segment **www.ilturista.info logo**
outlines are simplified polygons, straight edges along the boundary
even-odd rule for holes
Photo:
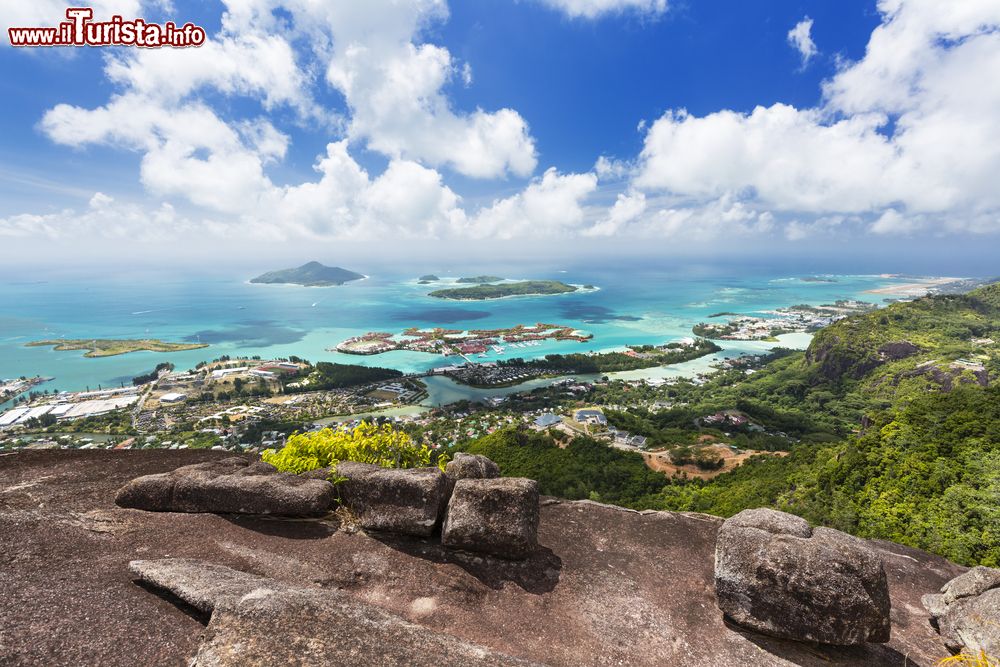
[[[126,20],[115,14],[109,21],[93,22],[93,8],[71,8],[66,9],[67,20],[54,27],[8,27],[8,38],[13,47],[95,46],[133,46],[149,48],[166,47],[192,47],[202,45],[206,39],[205,29],[189,22],[179,27],[172,20],[162,24],[147,22],[142,19]]]

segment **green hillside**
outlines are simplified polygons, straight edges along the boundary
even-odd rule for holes
[[[767,426],[767,412],[777,412],[787,418],[797,416],[796,435],[823,434],[845,435],[855,431],[865,416],[904,406],[909,401],[930,392],[947,391],[962,385],[985,385],[1000,374],[1000,282],[963,295],[930,296],[910,302],[893,304],[877,311],[843,319],[818,332],[806,351],[783,355],[749,377],[737,371],[720,374],[685,398],[688,403],[707,409],[746,408],[749,413],[758,412]]]
[[[746,508],[769,506],[802,516],[815,524],[830,526],[864,537],[885,539],[934,552],[960,563],[1000,566],[1000,387],[980,388],[971,384],[946,393],[929,393],[910,402],[905,408],[874,420],[860,436],[833,445],[797,445],[786,458],[755,457],[739,468],[708,483],[696,482],[667,485],[656,499],[646,499],[648,505],[664,509],[688,510],[730,516]]]
[[[645,398],[674,402],[674,407],[653,412],[640,408],[607,412],[611,423],[665,446],[696,446],[696,437],[707,434],[740,447],[789,450],[787,457],[759,456],[710,481],[680,479],[652,481],[634,457],[592,442],[562,448],[497,441],[513,435],[492,436],[470,444],[469,449],[498,459],[505,474],[539,478],[545,492],[577,498],[587,494],[631,507],[698,511],[728,516],[747,508],[770,506],[865,537],[884,538],[937,553],[964,564],[1000,565],[1000,386],[996,386],[1000,372],[1000,283],[962,295],[931,296],[844,319],[819,332],[805,352],[779,351],[751,374],[738,368],[718,373],[701,386],[685,383],[646,391]],[[754,430],[703,428],[698,419],[722,411],[746,415]],[[587,399],[595,404],[628,405],[640,392],[612,385],[595,389]],[[599,458],[593,448],[604,447],[608,460]],[[609,475],[617,487],[604,483]]]

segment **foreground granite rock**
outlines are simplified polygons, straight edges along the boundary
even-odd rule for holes
[[[458,452],[454,458],[446,464],[445,475],[453,482],[463,479],[490,479],[500,477],[500,470],[498,465],[486,456]]]
[[[116,494],[115,503],[122,507],[154,511],[253,514],[270,514],[292,516],[307,516],[323,514],[331,509],[335,497],[333,485],[323,480],[301,478],[295,475],[280,473],[271,465],[260,461],[253,462],[241,457],[230,457],[224,459],[180,467],[170,472],[139,477],[128,482]]]
[[[341,502],[356,514],[363,528],[417,536],[429,536],[437,525],[446,500],[447,484],[444,474],[437,468],[389,469],[374,465],[347,461],[339,463],[335,473],[344,480],[338,486]]]
[[[947,582],[941,589],[941,594],[924,595],[922,602],[938,628],[942,639],[949,650],[977,655],[982,652],[989,656],[1000,656],[1000,569],[979,566],[972,569]]]
[[[295,665],[299,667],[325,667],[332,664],[437,667],[443,665],[528,666],[534,663],[513,658],[410,623],[400,617],[358,602],[336,591],[295,586],[210,563],[188,559],[167,559],[148,561],[131,561],[128,569],[144,583],[167,592],[211,616],[193,665],[201,667],[270,667],[274,665]]]
[[[129,480],[227,456],[225,452],[144,450],[131,451],[65,450],[0,454],[0,665],[16,667],[90,666],[113,667],[186,667],[202,647],[206,615],[149,592],[128,572],[129,561],[185,558],[211,562],[301,588],[337,589],[344,597],[380,609],[422,627],[498,653],[557,667],[628,665],[638,667],[737,665],[759,667],[930,667],[949,654],[920,604],[921,595],[936,590],[966,569],[931,554],[887,542],[865,541],[883,559],[892,602],[892,635],[889,643],[839,647],[782,640],[727,623],[715,604],[713,558],[720,518],[693,513],[635,512],[584,501],[572,502],[541,498],[537,549],[524,561],[505,560],[441,546],[437,540],[355,531],[333,514],[314,518],[137,511],[113,505],[114,493]]]
[[[515,478],[497,479],[461,479],[456,482],[447,510],[447,514],[442,528],[442,544],[449,547],[481,552],[505,558],[524,559],[537,548],[537,532],[539,517],[539,500],[538,485],[534,480]]]
[[[867,642],[887,642],[890,638],[890,601],[887,580],[881,558],[861,540],[835,530],[820,528],[812,529],[802,518],[768,509],[745,510],[725,521],[719,531],[716,548],[715,585],[719,608],[737,624],[777,637],[836,645],[858,645]]]

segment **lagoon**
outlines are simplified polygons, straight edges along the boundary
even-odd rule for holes
[[[311,360],[393,367],[408,372],[420,372],[459,360],[405,350],[363,357],[327,351],[342,340],[371,331],[401,331],[408,327],[490,328],[542,322],[565,324],[595,335],[585,343],[548,341],[532,348],[508,348],[504,355],[491,354],[484,361],[518,356],[536,358],[546,354],[616,350],[630,344],[659,344],[691,335],[692,325],[721,310],[753,315],[796,303],[819,305],[843,298],[880,302],[883,297],[866,291],[913,280],[872,275],[824,275],[830,282],[814,282],[810,275],[764,274],[733,276],[726,272],[689,274],[652,267],[629,269],[585,267],[564,271],[532,271],[527,277],[596,285],[599,289],[579,293],[473,302],[445,302],[427,295],[434,287],[419,284],[415,277],[429,271],[404,275],[361,268],[370,279],[327,288],[249,284],[243,275],[195,277],[163,275],[110,279],[21,281],[9,279],[0,283],[0,379],[38,374],[57,378],[41,388],[73,391],[123,385],[167,360],[181,370],[222,355],[270,358],[296,355]],[[83,358],[83,352],[24,346],[27,342],[52,338],[155,338],[169,342],[206,343],[208,348],[171,353],[137,352],[106,358]],[[718,358],[770,348],[772,344],[723,341],[721,353],[676,366],[623,373],[624,377],[664,377],[701,372]],[[429,405],[457,394],[444,378],[432,378]],[[782,340],[788,346],[803,347],[809,338]],[[515,388],[482,390],[486,392],[523,391],[530,383]],[[456,275],[429,265],[440,276]]]

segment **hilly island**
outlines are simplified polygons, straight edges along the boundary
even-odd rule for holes
[[[347,282],[364,279],[364,275],[338,267],[329,267],[315,261],[311,261],[299,267],[268,272],[251,279],[250,283],[261,284],[293,284],[310,287],[340,286]]]
[[[457,281],[463,283],[476,283],[474,286],[436,290],[429,293],[431,297],[453,300],[485,300],[516,296],[536,296],[562,294],[576,292],[579,288],[559,281],[549,280],[536,280],[492,283],[486,281],[497,280],[503,280],[492,276],[483,276],[472,278],[465,278]]]

